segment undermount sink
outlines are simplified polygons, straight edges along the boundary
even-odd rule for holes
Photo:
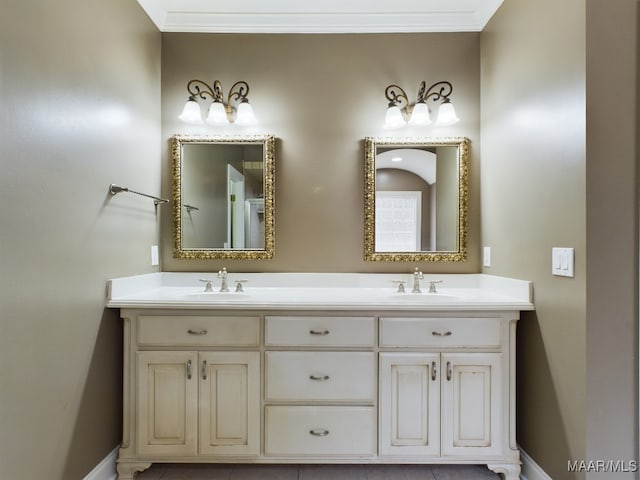
[[[214,291],[212,292],[202,292],[182,294],[180,297],[189,300],[223,301],[242,300],[248,300],[251,296],[245,292],[224,292]]]
[[[395,300],[404,301],[413,301],[418,302],[440,300],[450,300],[456,298],[454,295],[443,293],[394,293],[389,297]]]

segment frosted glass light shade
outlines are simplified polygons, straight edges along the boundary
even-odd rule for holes
[[[195,100],[190,100],[186,102],[186,103],[181,114],[177,117],[182,121],[189,124],[202,124],[202,119],[199,105]]]
[[[408,123],[415,126],[424,126],[432,124],[430,117],[428,106],[424,102],[420,102],[415,104],[410,119]]]
[[[459,119],[456,114],[455,110],[453,106],[450,102],[447,102],[442,104],[439,108],[438,115],[436,122],[436,126],[446,126],[451,125],[457,123]]]
[[[236,116],[235,123],[239,125],[253,125],[257,123],[257,120],[254,113],[253,109],[249,103],[245,101],[239,104],[237,110]]]
[[[405,121],[401,111],[398,106],[394,105],[389,107],[386,112],[384,127],[386,129],[395,129],[400,128],[405,125]]]
[[[213,102],[210,106],[206,122],[212,125],[225,125],[229,123],[224,105],[223,103],[218,101],[219,102]]]

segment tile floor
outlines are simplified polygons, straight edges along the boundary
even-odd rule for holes
[[[214,465],[192,464],[187,465],[171,464],[154,464],[151,468],[139,474],[137,480],[498,480],[500,477],[483,466],[401,465],[223,465]]]

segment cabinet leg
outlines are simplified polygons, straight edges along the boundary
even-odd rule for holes
[[[521,468],[519,464],[487,464],[487,468],[501,475],[506,480],[519,480]]]
[[[151,463],[145,462],[128,462],[118,462],[116,467],[118,475],[117,480],[133,480],[137,477],[137,473],[141,472],[147,469],[151,466]]]

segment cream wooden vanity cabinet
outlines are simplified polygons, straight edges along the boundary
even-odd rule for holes
[[[123,308],[120,313],[124,321],[124,412],[123,439],[117,467],[120,480],[128,480],[155,462],[314,463],[453,463],[484,464],[510,480],[519,478],[520,462],[515,437],[515,332],[519,311],[322,310],[190,309]]]

